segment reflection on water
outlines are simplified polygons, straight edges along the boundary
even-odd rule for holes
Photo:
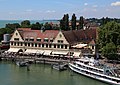
[[[104,83],[103,83],[86,77],[75,73],[70,70],[68,70],[60,72],[54,69],[52,69],[50,65],[38,64],[34,64],[30,66],[30,72],[29,70],[28,72],[26,67],[19,67],[14,64],[15,63],[7,62],[0,62],[0,85],[109,85]]]

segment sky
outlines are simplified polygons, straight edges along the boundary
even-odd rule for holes
[[[69,14],[69,18],[71,19],[72,14],[75,13],[77,18],[80,18],[78,17],[83,16],[85,18],[98,18],[107,17],[116,18],[120,18],[120,0],[0,0],[0,20],[26,20],[24,19],[33,20],[41,20],[56,19],[60,19],[62,18],[64,14]]]

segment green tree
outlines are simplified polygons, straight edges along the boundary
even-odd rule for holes
[[[76,29],[76,17],[74,13],[72,16],[71,22],[72,28],[72,30],[74,30]]]
[[[45,28],[45,30],[52,30],[52,27],[47,21],[44,26]]]
[[[116,56],[117,48],[120,44],[120,24],[113,21],[111,22],[107,22],[106,24],[102,25],[98,31],[98,39],[99,47],[102,52],[103,55],[107,57],[108,55],[108,54],[112,53],[110,54],[115,54]]]
[[[24,28],[29,28],[30,26],[30,21],[29,20],[25,20],[21,22],[21,27]]]
[[[82,15],[79,20],[79,29],[83,29],[84,21],[84,19]]]
[[[69,15],[68,14],[64,14],[63,18],[60,20],[60,26],[61,30],[70,30],[69,27]]]
[[[40,22],[35,22],[37,23],[31,25],[31,29],[36,30],[40,30],[43,25],[43,24],[38,23]]]
[[[11,24],[10,23],[6,24],[5,28],[12,28],[10,29],[20,28],[20,24],[19,23],[15,23]]]

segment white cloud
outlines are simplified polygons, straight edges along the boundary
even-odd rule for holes
[[[57,11],[51,10],[47,10],[46,13],[55,13]]]
[[[115,2],[111,3],[111,6],[120,6],[120,1]]]
[[[84,3],[85,6],[89,5],[87,4],[89,3]]]

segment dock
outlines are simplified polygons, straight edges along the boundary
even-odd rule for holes
[[[47,57],[42,55],[42,56],[37,57],[39,56],[26,56],[16,55],[2,54],[0,56],[0,60],[6,60],[15,62],[16,61],[20,60],[27,61],[32,63],[36,63],[34,64],[38,63],[49,64],[53,64],[61,62],[64,63],[69,63],[70,60],[69,59],[57,58],[51,58],[51,56],[49,57],[48,55]]]

